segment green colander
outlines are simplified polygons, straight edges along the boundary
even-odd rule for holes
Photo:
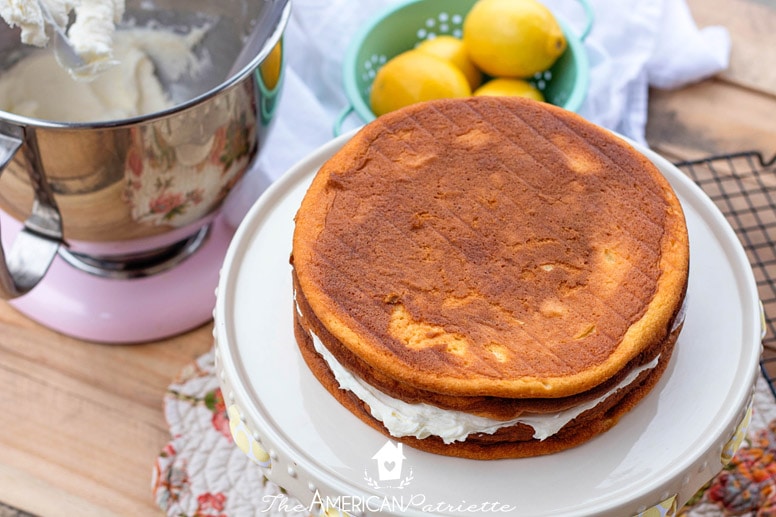
[[[370,89],[377,71],[391,58],[414,47],[424,40],[443,35],[462,36],[463,19],[477,0],[409,0],[395,5],[376,16],[356,33],[347,50],[343,65],[343,76],[345,91],[349,104],[338,117],[334,126],[334,134],[339,135],[346,118],[354,111],[365,123],[375,119],[369,104]],[[558,20],[568,43],[566,50],[549,70],[540,73],[529,80],[543,93],[548,102],[572,111],[579,109],[587,93],[589,78],[589,65],[583,42],[590,32],[593,22],[593,11],[586,0],[579,0],[586,14],[586,23],[580,35],[576,35],[562,19]]]

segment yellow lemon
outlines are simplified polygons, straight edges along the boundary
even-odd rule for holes
[[[370,103],[373,113],[378,116],[411,104],[423,101],[445,98],[467,97],[471,95],[471,89],[463,72],[450,62],[436,56],[416,50],[411,50],[400,54],[386,62],[378,71],[374,79],[370,95]]]
[[[417,50],[435,55],[451,62],[463,72],[472,90],[478,87],[482,82],[483,74],[470,59],[465,46],[462,40],[453,36],[447,35],[441,35],[434,38],[422,41],[416,48]]]
[[[481,86],[474,91],[472,95],[479,96],[515,96],[531,98],[538,101],[545,101],[544,97],[541,91],[528,81],[522,79],[506,78],[494,78]]]
[[[262,63],[259,66],[259,71],[266,87],[270,90],[274,89],[280,79],[282,63],[282,39],[273,48]]]
[[[552,13],[542,4],[536,0],[478,0],[465,18],[463,26],[463,40],[472,61],[483,71],[491,76],[528,78],[538,72],[548,69],[566,49],[567,43],[561,27]]]

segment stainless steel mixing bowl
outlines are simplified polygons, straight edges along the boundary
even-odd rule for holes
[[[86,124],[34,119],[0,111],[0,209],[25,224],[6,256],[0,252],[0,298],[12,298],[26,293],[40,280],[57,252],[76,267],[104,276],[140,276],[174,263],[205,239],[208,225],[217,214],[226,195],[250,167],[267,137],[282,80],[282,35],[291,12],[288,0],[127,0],[125,25],[171,29],[184,34],[193,29],[207,27],[205,35],[194,51],[203,67],[174,79],[162,68],[156,73],[175,103],[172,109],[130,119]],[[0,69],[5,70],[34,49],[20,44],[18,30],[0,28]],[[255,27],[267,29],[251,60],[234,72],[231,68]]]

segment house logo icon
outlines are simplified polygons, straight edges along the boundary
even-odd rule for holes
[[[406,458],[403,452],[403,444],[399,443],[394,443],[389,440],[370,458],[375,461],[379,483],[372,478],[369,474],[368,469],[365,469],[364,478],[372,488],[404,488],[413,480],[413,472],[410,467],[408,475],[402,478],[403,465]]]
[[[400,479],[403,462],[406,458],[403,454],[402,448],[403,444],[397,444],[387,441],[383,446],[371,459],[376,460],[378,468],[378,476],[380,481],[392,481]]]

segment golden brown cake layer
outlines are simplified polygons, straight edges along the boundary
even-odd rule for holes
[[[563,398],[585,393],[617,375],[666,340],[686,288],[689,248],[682,210],[671,188],[653,164],[621,140],[576,115],[553,106],[515,98],[478,97],[421,104],[383,116],[357,133],[316,175],[297,214],[293,245],[293,265],[302,292],[316,318],[353,359],[347,365],[381,373],[386,383],[446,397]]]
[[[341,389],[325,360],[315,351],[310,334],[302,325],[296,312],[295,323],[295,334],[303,358],[313,374],[330,394],[362,421],[387,436],[421,450],[438,454],[474,459],[487,460],[529,457],[559,452],[577,446],[610,429],[647,394],[661,377],[670,360],[681,327],[677,327],[660,346],[660,358],[655,368],[642,371],[633,383],[626,388],[616,391],[597,406],[582,413],[553,435],[543,440],[533,438],[534,430],[528,425],[521,423],[500,429],[492,434],[471,434],[465,440],[446,444],[439,437],[431,436],[421,439],[410,436],[398,437],[392,436],[382,423],[372,416],[369,406],[348,390]]]
[[[588,391],[568,397],[546,399],[536,398],[506,398],[479,396],[454,396],[421,390],[399,382],[377,371],[359,359],[333,337],[313,313],[303,293],[299,288],[297,276],[293,273],[294,296],[297,310],[295,317],[297,325],[307,334],[314,334],[341,365],[362,381],[369,384],[388,396],[411,404],[420,403],[429,404],[443,409],[466,412],[472,414],[500,420],[510,420],[524,413],[551,413],[574,407],[607,394],[625,378],[633,369],[649,363],[661,353],[665,346],[665,340],[655,342],[651,347],[640,354],[624,368],[609,379]]]

